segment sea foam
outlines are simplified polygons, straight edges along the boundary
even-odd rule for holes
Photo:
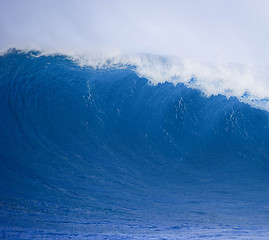
[[[81,66],[88,66],[101,69],[102,68],[125,68],[129,67],[141,77],[148,79],[151,84],[155,85],[167,82],[171,82],[174,84],[182,83],[191,88],[198,89],[206,96],[219,95],[223,95],[228,98],[235,97],[241,101],[259,109],[269,110],[269,86],[268,82],[269,76],[269,69],[264,67],[257,67],[235,64],[221,64],[197,61],[175,57],[142,54],[138,55],[134,55],[94,56],[76,56],[70,57]]]

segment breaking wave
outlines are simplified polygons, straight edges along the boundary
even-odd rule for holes
[[[42,238],[49,237],[62,239],[70,237],[79,238],[141,239],[146,238],[190,239],[203,237],[215,239],[235,236],[239,239],[248,236],[268,238],[269,157],[268,87],[266,83],[266,69],[251,69],[236,65],[216,65],[181,60],[177,58],[146,55],[113,56],[102,58],[53,55],[32,51],[11,50],[0,57],[0,222],[0,235],[9,238]]]

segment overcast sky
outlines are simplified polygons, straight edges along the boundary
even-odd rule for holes
[[[136,53],[148,53],[166,55],[174,55],[184,58],[199,60],[219,62],[226,62],[255,65],[269,66],[269,1],[265,0],[167,0],[160,1],[156,0],[135,0],[131,1],[125,0],[98,0],[94,1],[70,0],[0,0],[0,50],[3,51],[11,47],[24,48],[34,48],[71,53],[107,52]]]

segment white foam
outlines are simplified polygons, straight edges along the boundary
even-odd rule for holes
[[[219,64],[204,62],[189,60],[183,60],[177,57],[168,57],[153,55],[144,55],[137,55],[91,56],[73,56],[72,59],[82,66],[90,66],[96,68],[109,68],[113,67],[120,68],[133,67],[132,69],[141,77],[148,79],[154,85],[167,82],[171,82],[175,84],[182,83],[191,88],[198,89],[207,96],[217,95],[221,94],[228,98],[232,97],[236,97],[241,101],[250,105],[253,107],[269,111],[269,86],[268,82],[269,76],[269,69],[264,67],[253,67],[235,64]]]

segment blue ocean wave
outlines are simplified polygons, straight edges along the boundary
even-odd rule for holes
[[[64,55],[42,55],[38,52],[23,52],[16,50],[11,50],[0,58],[0,235],[7,238],[48,237],[63,239],[67,236],[82,238],[140,239],[147,238],[189,239],[203,235],[213,239],[231,236],[243,237],[249,234],[265,238],[269,236],[268,227],[269,165],[269,112],[254,108],[235,97],[228,98],[220,94],[205,97],[201,90],[190,88],[187,84],[181,83],[175,84],[167,82],[151,85],[149,80],[135,72],[132,66],[121,68],[114,67],[100,68],[79,65]]]

